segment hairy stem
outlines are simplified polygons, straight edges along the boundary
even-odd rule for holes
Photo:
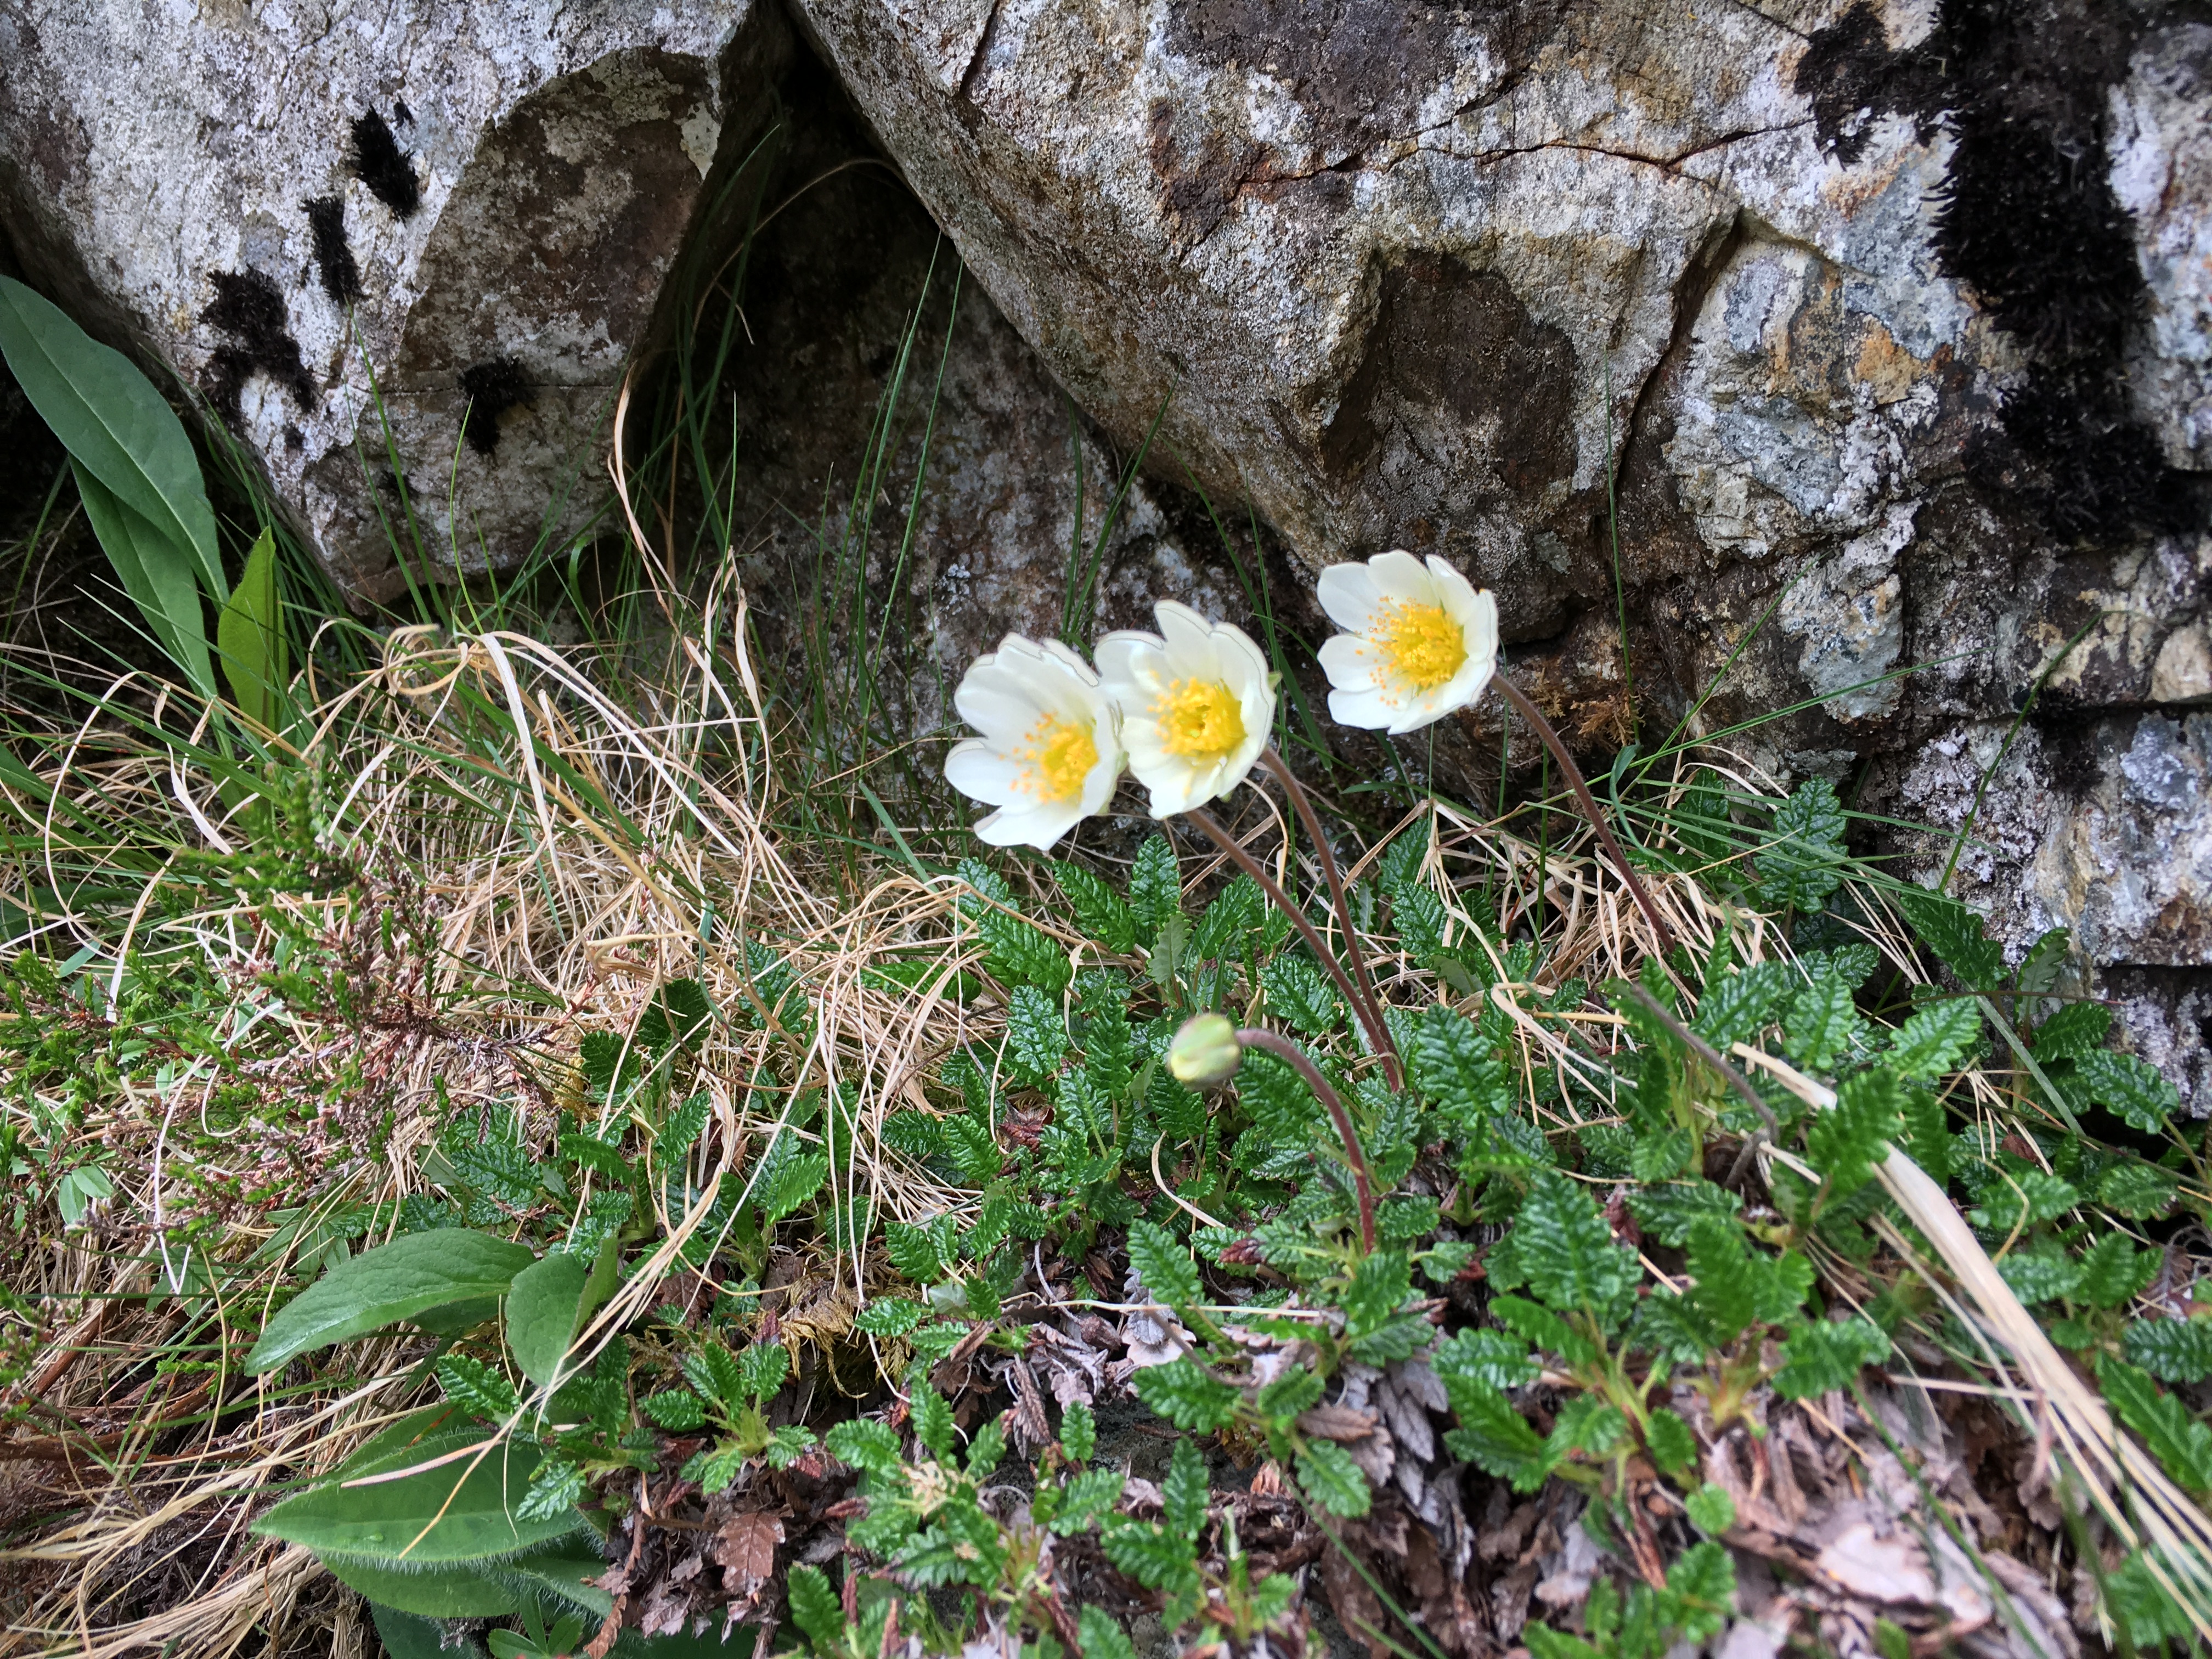
[[[1235,1035],[1243,1047],[1261,1048],[1289,1063],[1298,1072],[1328,1112],[1343,1144],[1354,1181],[1364,1250],[1370,1253],[1376,1248],[1374,1195],[1370,1174],[1354,1126],[1341,1099],[1305,1051],[1280,1035],[1259,1028],[1241,1028]]]
[[[1328,887],[1344,940],[1345,954],[1351,975],[1366,1006],[1370,1029],[1382,1026],[1380,1000],[1376,993],[1358,941],[1346,884],[1308,794],[1272,743],[1261,750],[1262,762],[1281,783],[1316,849]],[[1395,1049],[1384,1050],[1395,1060]]]
[[[1503,694],[1531,726],[1561,766],[1581,811],[1625,880],[1633,897],[1655,934],[1656,947],[1662,957],[1671,948],[1674,939],[1605,819],[1580,770],[1552,725],[1537,707],[1502,671],[1492,678]]]
[[[1256,881],[1272,903],[1291,920],[1352,1009],[1376,1053],[1382,1061],[1387,1081],[1394,1091],[1403,1087],[1402,1072],[1394,1044],[1378,1012],[1364,1002],[1340,961],[1299,908],[1242,844],[1208,811],[1194,808],[1183,815],[1202,830],[1239,869]]]

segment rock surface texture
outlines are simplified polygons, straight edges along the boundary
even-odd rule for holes
[[[30,278],[207,397],[246,443],[339,578],[369,597],[400,589],[386,526],[410,517],[430,558],[510,565],[597,502],[602,431],[627,353],[646,337],[668,272],[696,219],[716,158],[755,127],[745,95],[788,31],[748,1],[389,0],[264,0],[144,4],[19,0],[0,9],[0,204]]]
[[[2134,1040],[2209,1108],[2212,846],[2205,592],[2212,568],[2212,33],[2188,8],[2115,0],[1784,0],[1762,7],[1581,0],[1426,6],[1364,0],[1269,6],[1234,0],[799,0],[810,32],[971,269],[1080,404],[1126,444],[1166,408],[1161,438],[1218,495],[1249,497],[1306,568],[1396,545],[1442,553],[1498,590],[1507,637],[1543,697],[1600,744],[1627,732],[1631,700],[1667,724],[1697,704],[1706,731],[1805,704],[1730,741],[1778,781],[1826,773],[1865,805],[1957,830],[1999,751],[1958,888],[2020,948],[2049,926],[2075,928],[2092,983],[2127,984]],[[1625,664],[1607,491],[1616,479]]]

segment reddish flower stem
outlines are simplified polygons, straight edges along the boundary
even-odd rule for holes
[[[1623,878],[1655,935],[1656,948],[1662,957],[1673,947],[1674,937],[1607,824],[1579,769],[1554,728],[1534,702],[1501,671],[1492,677],[1502,693],[1531,726],[1560,765],[1582,812]]]
[[[1276,1033],[1260,1028],[1242,1028],[1235,1034],[1241,1046],[1261,1048],[1285,1060],[1299,1073],[1329,1113],[1343,1144],[1352,1174],[1358,1203],[1363,1249],[1370,1254],[1376,1248],[1375,1202],[1370,1173],[1354,1126],[1339,1094],[1328,1083],[1313,1060],[1300,1047]]]
[[[1210,812],[1194,808],[1183,815],[1209,837],[1227,857],[1260,885],[1269,900],[1291,920],[1346,1000],[1369,1038],[1370,1045],[1382,1061],[1387,1083],[1394,1091],[1403,1087],[1402,1072],[1394,1044],[1378,1012],[1364,1000],[1340,961],[1303,912],[1252,855]]]

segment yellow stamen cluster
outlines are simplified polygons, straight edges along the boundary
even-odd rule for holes
[[[1152,703],[1150,712],[1158,728],[1163,746],[1169,753],[1184,759],[1209,760],[1228,756],[1244,742],[1247,735],[1237,697],[1222,682],[1184,679],[1171,683],[1164,694]]]
[[[1030,731],[1025,745],[1015,753],[1026,769],[1017,787],[1044,800],[1062,801],[1075,799],[1099,758],[1093,732],[1088,724],[1047,716]]]
[[[1427,691],[1450,680],[1467,662],[1468,653],[1463,629],[1441,606],[1389,601],[1370,635],[1379,648],[1389,672],[1419,690]]]

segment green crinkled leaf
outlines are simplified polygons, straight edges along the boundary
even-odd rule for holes
[[[2026,1307],[2071,1294],[2082,1278],[2082,1266],[2061,1250],[2014,1251],[1996,1263],[2000,1274]]]
[[[1342,1303],[1350,1334],[1357,1337],[1381,1328],[1412,1293],[1410,1262],[1403,1251],[1391,1249],[1378,1249],[1361,1261],[1342,1293]]]
[[[1541,1369],[1528,1351],[1526,1343],[1501,1330],[1468,1327],[1437,1346],[1430,1363],[1458,1409],[1454,1387],[1476,1382],[1494,1391],[1534,1382]]]
[[[504,1295],[515,1275],[533,1261],[529,1248],[481,1232],[455,1227],[409,1235],[337,1264],[271,1318],[246,1361],[250,1374],[264,1374],[301,1354],[406,1321],[442,1306]]]
[[[1692,1030],[1725,1055],[1735,1042],[1747,1041],[1766,1024],[1770,1012],[1789,992],[1794,979],[1789,969],[1780,963],[1765,962],[1745,965],[1726,975],[1702,997]]]
[[[2163,1217],[2172,1206],[2179,1187],[2175,1177],[2166,1170],[2143,1161],[2118,1164],[2103,1174],[2097,1190],[2098,1202],[2116,1213],[2136,1220]]]
[[[1128,952],[1137,942],[1136,920],[1127,902],[1095,873],[1079,865],[1057,861],[1051,867],[1083,932],[1109,951],[1117,954]]]
[[[1161,1365],[1143,1368],[1136,1372],[1133,1381],[1138,1397],[1153,1412],[1181,1428],[1200,1433],[1218,1429],[1232,1418],[1239,1397],[1237,1391],[1205,1374],[1187,1356]]]
[[[1171,1307],[1185,1307],[1200,1301],[1203,1285],[1190,1252],[1166,1228],[1142,1218],[1129,1224],[1127,1245],[1131,1262],[1146,1289],[1159,1301]]]
[[[2124,1423],[2142,1437],[2146,1446],[2176,1481],[2197,1494],[2212,1492],[2212,1431],[2179,1398],[2160,1391],[2147,1372],[2108,1354],[2098,1358],[2096,1370],[2105,1397]]]
[[[1105,1554],[1116,1568],[1150,1589],[1176,1590],[1195,1585],[1198,1577],[1194,1545],[1162,1527],[1135,1522],[1125,1522],[1107,1528],[1101,1540]]]
[[[2112,1231],[2098,1239],[2080,1257],[2080,1277],[2072,1292],[2079,1300],[2096,1308],[2107,1309],[2122,1306],[2140,1293],[2155,1274],[2161,1256],[2156,1250],[2139,1250],[2124,1233]]]
[[[688,1433],[704,1426],[707,1420],[706,1408],[698,1395],[689,1389],[663,1390],[643,1399],[639,1404],[648,1418],[659,1427],[676,1433]]]
[[[586,1493],[586,1483],[582,1470],[568,1458],[556,1455],[544,1458],[532,1475],[529,1486],[515,1511],[517,1518],[525,1522],[544,1522],[567,1516]]]
[[[1319,1403],[1328,1383],[1319,1370],[1293,1367],[1260,1389],[1255,1400],[1256,1407],[1266,1417],[1280,1419],[1292,1418]]]
[[[1944,1075],[1958,1068],[1978,1046],[1981,1034],[1981,1011],[1972,999],[1962,998],[1936,1001],[1914,1012],[1897,1029],[1887,1060],[1900,1076],[1909,1079],[1929,1079]]]
[[[1559,1354],[1571,1364],[1593,1363],[1600,1355],[1596,1346],[1559,1315],[1537,1304],[1510,1293],[1496,1293],[1492,1297],[1489,1312],[1511,1332],[1540,1348]]]
[[[1571,1452],[1582,1452],[1601,1457],[1612,1451],[1628,1435],[1627,1419],[1620,1408],[1591,1395],[1575,1395],[1561,1406],[1547,1444],[1555,1459]]]
[[[1846,819],[1832,784],[1824,778],[1808,779],[1776,808],[1766,841],[1755,858],[1761,904],[1771,908],[1792,908],[1802,911],[1817,911],[1841,883]]]
[[[877,1419],[850,1419],[834,1425],[825,1435],[823,1443],[830,1455],[839,1462],[877,1477],[889,1479],[900,1474],[904,1461],[897,1434],[886,1425]]]
[[[1649,1183],[1670,1181],[1685,1169],[1695,1147],[1691,1131],[1677,1126],[1639,1134],[1632,1144],[1630,1160],[1630,1172],[1638,1181]]]
[[[1132,864],[1128,888],[1128,908],[1134,921],[1138,942],[1150,948],[1169,920],[1180,915],[1182,897],[1179,868],[1172,846],[1164,836],[1155,834],[1141,844]]]
[[[1735,1504],[1725,1488],[1709,1481],[1685,1500],[1685,1510],[1692,1524],[1710,1537],[1723,1534],[1735,1524],[1736,1515]]]
[[[331,1480],[283,1500],[253,1523],[253,1533],[301,1545],[320,1554],[376,1563],[410,1562],[433,1568],[487,1561],[524,1553],[577,1529],[583,1522],[573,1510],[551,1517],[525,1519],[518,1508],[543,1455],[536,1445],[499,1440],[477,1427],[453,1427],[452,1413],[440,1408],[412,1415],[378,1436],[340,1468]],[[377,1475],[395,1476],[365,1485],[347,1484]]]
[[[1838,1087],[1836,1106],[1814,1115],[1807,1133],[1808,1160],[1824,1174],[1832,1200],[1845,1197],[1864,1183],[1902,1130],[1901,1091],[1894,1074],[1873,1068],[1845,1079]]]
[[[2000,988],[2005,976],[2002,947],[1985,936],[1982,918],[1961,903],[1937,892],[1907,885],[1892,893],[1893,901],[1918,936],[1970,990],[1986,991]]]
[[[1313,1440],[1299,1449],[1297,1457],[1297,1482],[1307,1497],[1331,1515],[1346,1518],[1364,1516],[1371,1508],[1372,1494],[1365,1476],[1348,1451],[1332,1441]]]
[[[1260,975],[1268,1007],[1273,1013],[1307,1036],[1319,1037],[1335,1029],[1343,1017],[1343,1005],[1334,988],[1317,967],[1304,956],[1285,951],[1261,965]]]
[[[2124,1350],[2128,1360],[2164,1381],[2173,1382],[2197,1382],[2212,1375],[2212,1321],[2168,1318],[2131,1321],[2124,1334]]]
[[[2100,1049],[2109,1032],[2112,1017],[2111,1009],[2095,1002],[2075,1002],[2062,1006],[2033,1030],[2030,1046],[2039,1064],[2048,1066],[2060,1060],[2074,1059]]]
[[[1453,1455],[1476,1464],[1491,1474],[1507,1480],[1516,1492],[1534,1492],[1544,1483],[1553,1466],[1542,1440],[1533,1427],[1516,1413],[1501,1392],[1474,1378],[1464,1378],[1454,1395],[1454,1406],[1461,1425],[1446,1434],[1445,1442]]]
[[[1510,1079],[1505,1067],[1492,1056],[1492,1045],[1467,1018],[1440,1004],[1428,1008],[1413,1025],[1405,1055],[1415,1085],[1456,1124],[1464,1127],[1492,1115],[1506,1115],[1511,1108]]]
[[[841,1600],[824,1571],[812,1565],[793,1565],[787,1578],[786,1595],[794,1622],[817,1649],[826,1652],[836,1647],[844,1637],[846,1627]]]
[[[1117,1468],[1107,1468],[1085,1470],[1069,1478],[1063,1486],[1060,1510],[1052,1522],[1052,1530],[1063,1537],[1082,1532],[1109,1514],[1124,1490],[1127,1477]]]
[[[950,1229],[930,1228],[889,1220],[884,1226],[885,1251],[893,1267],[903,1276],[916,1284],[933,1285],[945,1278],[951,1267]]]
[[[1869,1321],[1857,1317],[1838,1322],[1819,1322],[1802,1327],[1789,1336],[1783,1346],[1784,1364],[1772,1380],[1775,1390],[1787,1399],[1805,1399],[1849,1385],[1863,1366],[1877,1363],[1888,1356],[1890,1339]]]
[[[2136,1056],[2100,1049],[2081,1055],[2075,1062],[2075,1074],[2094,1101],[2112,1109],[2139,1132],[2148,1134],[2163,1133],[2172,1115],[2180,1109],[2178,1091],[2162,1073]]]
[[[1012,989],[1008,1003],[1006,1056],[1011,1068],[1023,1079],[1035,1084],[1056,1074],[1069,1049],[1067,1033],[1060,1001],[1033,985],[1021,985]]]
[[[1685,1246],[1697,1221],[1710,1218],[1731,1221],[1743,1208],[1741,1198],[1708,1181],[1698,1179],[1688,1182],[1632,1190],[1628,1194],[1628,1207],[1646,1235],[1673,1249]]]
[[[1668,1571],[1668,1597],[1672,1620],[1691,1643],[1701,1643],[1717,1634],[1735,1611],[1735,1577],[1733,1557],[1723,1545],[1708,1539],[1687,1549]]]
[[[1136,1652],[1130,1638],[1108,1613],[1097,1606],[1085,1606],[1078,1614],[1078,1630],[1080,1639],[1080,1650],[1086,1659],[1136,1659]]]
[[[2075,1208],[2081,1200],[2079,1191],[2063,1178],[2032,1169],[1984,1188],[1982,1203],[1968,1212],[1968,1219],[1982,1231],[2006,1236],[2060,1216]]]
[[[1211,1492],[1206,1462],[1191,1438],[1184,1437],[1175,1442],[1168,1471],[1161,1484],[1165,1523],[1170,1530],[1194,1543],[1206,1518]]]
[[[1589,1311],[1606,1330],[1615,1329],[1629,1310],[1628,1303],[1642,1272],[1632,1253],[1614,1243],[1610,1229],[1588,1191],[1558,1173],[1544,1170],[1534,1176],[1513,1225],[1518,1259],[1532,1291],[1555,1310]]]
[[[878,1298],[865,1306],[854,1318],[854,1327],[864,1334],[881,1337],[894,1337],[907,1334],[927,1316],[927,1310],[920,1303],[902,1298]]]
[[[940,1461],[952,1457],[956,1431],[951,1407],[940,1394],[925,1382],[914,1386],[909,1397],[910,1422],[918,1441]]]
[[[1741,1229],[1732,1221],[1708,1216],[1698,1218],[1690,1226],[1687,1265],[1694,1283],[1686,1295],[1701,1322],[1718,1345],[1732,1340],[1758,1317],[1758,1298],[1752,1266]]]
[[[1698,1453],[1695,1436],[1686,1421],[1672,1411],[1660,1407],[1652,1410],[1647,1427],[1646,1443],[1654,1462],[1662,1472],[1672,1475],[1692,1467]]]
[[[448,1354],[439,1358],[434,1369],[442,1389],[453,1404],[471,1415],[502,1424],[515,1414],[520,1404],[514,1388],[505,1376],[481,1361],[464,1355]]]
[[[1853,988],[1840,972],[1819,973],[1796,994],[1783,1022],[1784,1052],[1802,1070],[1817,1074],[1828,1073],[1849,1051],[1865,1025],[1856,1007]]]
[[[1089,1462],[1096,1451],[1097,1432],[1095,1416],[1090,1406],[1079,1398],[1068,1402],[1064,1411],[1060,1435],[1061,1448],[1072,1464],[1079,1468]]]
[[[2166,1644],[2172,1644],[2177,1651],[2188,1652],[2196,1648],[2196,1624],[2154,1577],[2145,1555],[2138,1553],[2129,1555],[2118,1567],[2105,1574],[2102,1586],[2106,1612],[2126,1632],[2138,1653],[2147,1653]]]

